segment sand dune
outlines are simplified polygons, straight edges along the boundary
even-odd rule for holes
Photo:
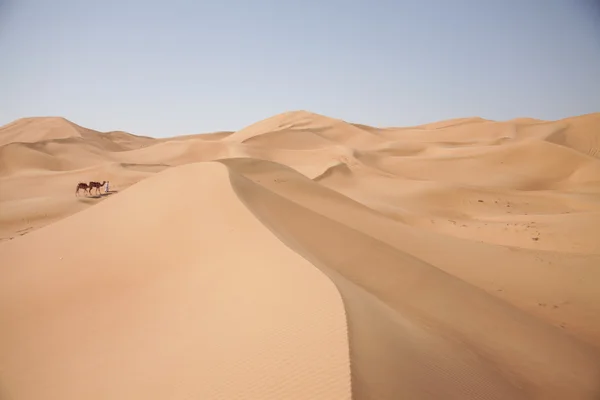
[[[184,399],[191,398],[220,399],[600,399],[600,244],[600,112],[552,122],[523,118],[506,121],[463,118],[404,128],[375,128],[300,110],[277,115],[238,131],[155,139],[118,131],[104,133],[87,129],[61,118],[23,118],[0,129],[0,399]],[[76,182],[110,181],[111,193],[75,196]]]
[[[470,395],[485,398],[528,398],[516,388],[527,387],[529,391],[545,398],[553,396],[592,395],[597,388],[600,366],[592,348],[573,341],[557,329],[547,326],[465,282],[353,228],[316,213],[303,202],[285,199],[273,190],[265,190],[258,182],[269,176],[280,180],[281,185],[297,186],[301,179],[292,173],[278,173],[279,166],[268,167],[254,161],[243,163],[233,161],[240,172],[256,179],[251,183],[234,175],[232,179],[241,198],[278,237],[333,278],[345,299],[350,320],[357,324],[350,326],[350,343],[365,352],[355,358],[353,381],[356,396],[360,397],[391,398],[398,396],[412,398],[463,398]],[[306,183],[303,194],[322,199],[328,192]],[[541,367],[550,350],[556,362]],[[316,236],[310,226],[319,226],[320,235]],[[499,374],[497,368],[510,371],[510,375]],[[580,384],[584,385],[579,393],[572,390]],[[382,358],[391,351],[396,353],[394,357]],[[384,365],[376,366],[378,357]],[[476,358],[466,348],[476,353]]]
[[[361,129],[355,125],[343,121],[304,111],[297,111],[277,115],[252,125],[228,136],[225,140],[229,142],[250,143],[267,147],[300,149],[315,148],[327,145],[329,143],[337,143],[357,149],[371,147],[377,143],[383,143],[385,140],[377,135],[372,131]]]
[[[38,118],[25,118],[17,120],[0,128],[0,145],[5,145],[11,143],[35,143],[40,141],[60,139],[76,137],[82,137],[85,131],[85,129],[63,118],[57,117],[42,117]]]
[[[4,266],[0,291],[1,325],[10,328],[0,332],[0,356],[3,390],[7,398],[55,399],[76,398],[268,398],[350,398],[349,366],[345,314],[340,296],[329,280],[319,274],[310,263],[279,242],[237,199],[230,185],[226,170],[221,164],[192,164],[160,174],[87,211],[72,216],[3,246],[0,255]],[[132,210],[131,204],[146,204]],[[189,191],[189,180],[197,184]],[[61,239],[48,243],[49,236]],[[32,252],[31,247],[45,251]]]

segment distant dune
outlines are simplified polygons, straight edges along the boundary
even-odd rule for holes
[[[468,117],[411,127],[379,128],[348,122],[305,111],[292,111],[265,119],[236,132],[220,132],[156,139],[120,131],[98,132],[57,117],[24,118],[0,128],[0,400],[9,399],[451,399],[600,399],[600,112],[549,122],[524,117],[505,122]],[[109,181],[109,190],[75,193],[78,182]]]

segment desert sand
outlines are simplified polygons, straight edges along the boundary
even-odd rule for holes
[[[98,132],[57,117],[24,118],[0,128],[0,399],[34,400],[107,399],[541,399],[600,399],[600,112],[550,122],[527,118],[505,121],[465,118],[403,128],[375,128],[304,111],[279,114],[238,131],[157,139],[124,132]],[[77,183],[110,181],[110,192],[75,195]]]

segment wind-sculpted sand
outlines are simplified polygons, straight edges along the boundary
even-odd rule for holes
[[[0,129],[0,399],[19,399],[599,399],[600,394],[600,112],[556,121],[526,119],[498,122],[473,117],[404,128],[374,128],[302,111],[281,114],[238,131],[157,139],[120,132],[98,133],[61,118],[23,118]],[[74,196],[77,182],[110,181],[109,193]]]

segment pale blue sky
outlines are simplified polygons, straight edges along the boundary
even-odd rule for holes
[[[164,1],[142,0],[0,0],[0,119],[0,125],[25,116],[63,116],[83,126],[103,131],[120,130],[157,137],[222,130],[235,130],[283,111],[303,109],[350,121],[378,126],[404,126],[474,115],[499,120],[523,116],[552,119],[600,111],[600,4],[593,0],[262,0]]]

